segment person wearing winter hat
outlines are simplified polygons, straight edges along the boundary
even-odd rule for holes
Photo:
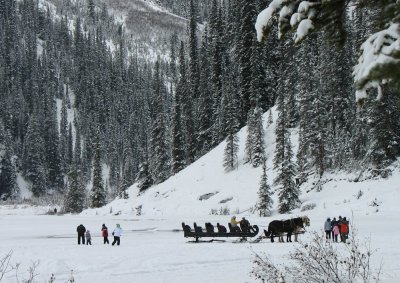
[[[338,226],[338,220],[337,222],[336,217],[334,217],[331,222],[332,232],[332,240],[334,240],[334,237],[335,235],[333,230],[334,226]]]
[[[328,217],[326,221],[325,220],[324,228],[326,235],[326,239],[328,239],[326,240],[331,239],[331,234],[332,228],[331,223],[331,219]]]
[[[80,245],[82,240],[82,244],[85,244],[85,236],[86,228],[81,224],[77,227],[78,239],[78,245]]]
[[[108,235],[108,229],[105,224],[102,224],[102,226],[101,230],[104,244],[107,244],[105,243],[109,244]]]
[[[337,223],[338,222],[335,222],[332,227],[332,238],[334,242],[338,242],[339,228],[339,227]]]
[[[122,227],[121,229],[120,224],[116,224],[116,227],[112,233],[112,234],[114,237],[114,239],[112,245],[114,246],[116,243],[119,247],[120,243],[120,238],[122,235]]]
[[[341,215],[340,217],[339,215],[338,221],[339,235],[342,242],[341,226],[343,220]]]
[[[346,218],[347,217],[344,217],[341,222],[339,226],[340,226],[340,230],[341,240],[342,242],[346,242],[348,238],[349,230],[349,223]]]
[[[92,245],[91,242],[91,235],[89,230],[86,230],[85,237],[86,235],[86,241],[87,245]]]

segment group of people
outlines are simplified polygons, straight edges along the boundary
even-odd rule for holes
[[[339,216],[338,221],[335,216],[332,220],[328,217],[326,221],[325,220],[324,228],[326,236],[327,241],[328,240],[332,239],[334,242],[338,242],[338,236],[340,236],[340,238],[341,242],[345,242],[348,238],[349,230],[349,224],[348,220],[344,217]]]
[[[91,245],[91,235],[90,231],[85,229],[84,225],[80,224],[77,228],[78,238],[78,244],[79,246],[82,242],[83,246],[85,243],[85,238],[86,240],[86,245]],[[113,247],[116,243],[119,247],[120,243],[120,239],[122,235],[122,229],[120,225],[121,224],[116,224],[116,226],[112,233],[114,237],[114,239],[112,243]],[[109,244],[108,236],[108,229],[106,225],[102,223],[101,233],[102,231],[103,243],[105,244]]]

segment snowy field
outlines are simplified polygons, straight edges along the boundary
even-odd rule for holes
[[[298,244],[292,243],[272,243],[268,240],[264,240],[259,243],[235,243],[232,237],[223,242],[203,243],[191,243],[183,237],[183,233],[180,229],[181,220],[190,223],[194,220],[201,224],[206,221],[226,223],[230,219],[226,216],[211,216],[205,219],[150,219],[121,216],[69,216],[25,215],[19,210],[9,210],[2,206],[0,215],[3,231],[0,235],[0,250],[3,254],[11,250],[13,251],[11,263],[20,263],[20,280],[27,277],[27,270],[33,262],[38,261],[36,282],[47,282],[53,272],[57,282],[67,282],[72,269],[75,282],[81,283],[88,282],[150,282],[256,282],[249,274],[252,268],[253,252],[264,252],[278,263],[284,261],[287,255]],[[357,216],[358,234],[371,237],[372,249],[377,249],[373,264],[378,266],[382,260],[383,266],[382,282],[391,283],[400,282],[400,238],[398,234],[400,223],[398,214],[388,215],[383,219],[380,214]],[[124,234],[121,239],[121,246],[103,245],[99,230],[104,222],[109,227],[110,233],[117,223],[121,224]],[[76,226],[82,223],[92,232],[92,246],[77,245]],[[320,231],[326,214],[313,212],[308,214],[311,219],[311,226],[307,230]],[[265,228],[270,219],[249,216],[250,222]],[[17,282],[14,274],[8,274],[2,282]],[[310,234],[302,236],[302,241],[307,241]],[[344,244],[339,243],[338,248],[344,248]]]

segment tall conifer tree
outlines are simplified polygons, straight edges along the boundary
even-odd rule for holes
[[[100,134],[98,131],[96,134],[95,143],[93,144],[94,152],[92,172],[93,177],[92,184],[93,184],[91,193],[90,198],[91,203],[90,206],[94,208],[103,207],[106,203],[106,197],[107,197],[104,185],[102,173],[101,151],[100,138]]]

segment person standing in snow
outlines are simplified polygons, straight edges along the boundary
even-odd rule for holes
[[[338,221],[339,235],[342,242],[341,226],[341,224],[343,220],[341,216],[339,216]]]
[[[346,242],[348,238],[349,230],[349,223],[346,219],[346,217],[344,217],[340,223],[340,230],[341,240],[342,242]]]
[[[108,229],[105,224],[102,224],[102,226],[101,230],[104,244],[107,244],[105,243],[109,244],[108,235]]]
[[[332,230],[331,219],[328,217],[326,221],[325,220],[324,228],[326,235],[326,239],[328,239],[326,240],[331,239],[331,232]]]
[[[122,234],[122,227],[121,229],[120,224],[116,224],[116,227],[112,233],[112,234],[114,237],[114,239],[112,245],[117,244],[119,247],[120,243],[120,238]]]
[[[84,246],[85,242],[85,236],[86,228],[81,224],[77,227],[78,239],[78,245],[80,245],[82,240],[82,243]]]
[[[332,221],[333,225],[332,223],[332,238],[334,242],[338,242],[339,229],[338,225],[336,221]]]
[[[336,217],[334,217],[331,222],[332,232],[332,239],[334,239],[334,233],[333,228],[336,224],[337,227],[338,223],[336,219]]]
[[[89,230],[87,230],[85,234],[86,238],[86,241],[87,245],[91,245],[91,235]]]

